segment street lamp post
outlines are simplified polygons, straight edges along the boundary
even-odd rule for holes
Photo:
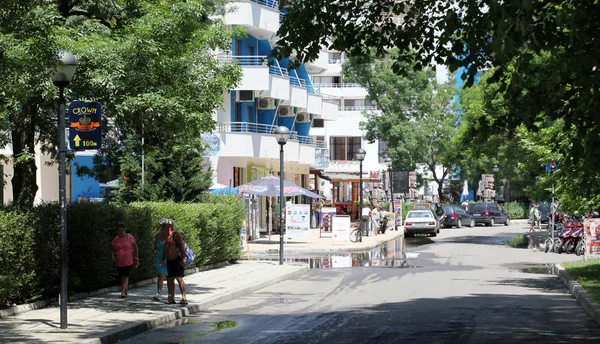
[[[279,261],[280,265],[283,265],[283,252],[284,248],[283,244],[284,238],[283,229],[284,231],[284,226],[283,215],[285,202],[284,195],[284,152],[283,147],[286,143],[290,136],[290,132],[288,128],[284,126],[278,126],[274,131],[275,136],[280,147],[280,210],[279,214],[280,218],[280,246]]]
[[[499,168],[496,164],[492,169],[494,173],[494,190],[498,190],[496,178],[497,178],[497,173],[499,170]],[[497,201],[497,194],[495,194],[495,198]]]
[[[391,158],[387,157],[384,161],[388,168],[389,175],[390,193],[390,198],[391,210],[394,214],[394,230],[396,227],[395,213],[394,204],[393,194],[392,175],[392,170],[391,170],[393,162]]]
[[[364,160],[366,155],[366,151],[364,149],[360,148],[355,152],[356,159],[359,160],[360,165],[359,172],[359,217],[358,215],[359,220],[359,224],[361,223],[362,219],[363,197],[363,187],[362,176],[363,172],[362,167],[362,163]]]
[[[66,218],[67,214],[66,205],[66,167],[65,163],[66,157],[66,146],[65,133],[66,129],[64,88],[68,86],[74,76],[77,66],[77,60],[74,55],[64,49],[57,52],[54,65],[51,68],[50,72],[53,84],[59,88],[59,107],[58,111],[59,145],[59,197],[60,219],[60,278],[61,282],[60,291],[60,329],[67,329],[67,303],[68,299],[67,284],[67,227]]]

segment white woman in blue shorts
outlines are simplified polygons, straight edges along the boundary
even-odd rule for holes
[[[157,232],[155,236],[154,251],[153,255],[154,257],[157,276],[157,293],[154,297],[154,300],[161,301],[161,298],[164,281],[167,274],[166,258],[161,267],[161,261],[163,254],[164,242],[168,236],[168,219],[162,218],[160,222],[161,229]]]

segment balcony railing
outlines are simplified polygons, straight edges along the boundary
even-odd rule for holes
[[[253,2],[270,8],[279,9],[279,1],[277,0],[229,0],[232,2]]]
[[[216,126],[216,131],[218,132],[249,133],[272,134],[277,126],[265,124],[244,122],[218,122]],[[301,144],[310,145],[318,147],[324,147],[324,142],[320,141],[317,141],[315,137],[307,136],[300,136],[297,131],[290,131],[290,140],[297,141]]]
[[[290,84],[292,84],[292,85],[306,88],[307,82],[306,84],[306,80],[295,76],[290,76]]]
[[[341,108],[340,106],[340,111],[365,111],[363,110],[373,111],[377,110],[377,107],[375,106],[342,106]]]
[[[355,83],[315,83],[314,86],[320,88],[361,88],[363,87],[359,84]]]
[[[268,66],[268,61],[267,56],[240,56],[224,54],[218,54],[217,57],[218,61],[223,62],[235,61],[241,66]]]

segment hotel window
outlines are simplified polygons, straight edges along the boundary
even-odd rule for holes
[[[324,128],[324,120],[319,118],[314,118],[312,122],[312,127],[315,128]]]
[[[354,160],[356,151],[361,148],[361,137],[330,137],[330,142],[329,146],[330,152],[330,160]]]
[[[388,146],[389,148],[388,142],[384,141],[380,141],[379,140],[378,145],[379,163],[383,163],[386,161],[384,161],[387,156],[388,152]]]
[[[342,61],[342,54],[339,52],[330,52],[328,55],[328,60],[329,64],[340,64]]]

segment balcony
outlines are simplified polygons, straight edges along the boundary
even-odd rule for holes
[[[321,94],[322,98],[322,113],[320,117],[324,120],[332,121],[336,121],[338,119],[339,111],[339,99],[334,96],[325,94]]]
[[[269,39],[278,31],[280,24],[280,20],[279,1],[273,0],[230,0],[226,7],[227,12],[225,16],[225,22],[229,25],[239,25],[245,27],[249,34],[259,39]]]
[[[322,110],[322,104],[323,100],[321,95],[314,94],[308,93],[308,97],[307,112],[313,114],[317,115],[321,115],[323,113]]]
[[[303,79],[296,76],[290,76],[290,85],[291,97],[289,105],[300,108],[306,109],[308,105],[308,93],[306,80]]]
[[[320,93],[326,93],[338,97],[343,97],[341,96],[352,98],[363,98],[367,96],[367,91],[360,84],[354,83],[319,83],[313,85]]]
[[[251,157],[258,158],[279,159],[279,146],[272,132],[277,126],[256,123],[240,122],[218,122],[214,133],[219,135],[219,151],[218,155],[222,157]],[[286,161],[291,161],[303,164],[310,164],[314,163],[316,145],[322,144],[313,137],[307,136],[299,136],[296,131],[292,131],[290,137],[285,147]]]
[[[290,78],[287,69],[280,67],[276,60],[272,65],[269,66],[269,89],[265,91],[261,91],[257,96],[264,97],[268,97],[278,99],[285,101],[290,101]]]
[[[269,90],[270,82],[270,68],[268,65],[266,56],[235,56],[231,55],[221,54],[216,57],[222,63],[237,63],[242,69],[242,78],[240,83],[233,89],[236,90],[263,90],[265,91]]]

